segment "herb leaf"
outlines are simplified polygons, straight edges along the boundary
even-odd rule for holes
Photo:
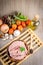
[[[26,50],[25,49],[24,47],[20,47],[20,50],[21,52]]]

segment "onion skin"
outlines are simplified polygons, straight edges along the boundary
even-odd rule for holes
[[[0,18],[0,27],[3,23],[3,22]]]
[[[1,27],[1,31],[4,33],[7,33],[9,30],[9,26],[7,24],[3,24]]]

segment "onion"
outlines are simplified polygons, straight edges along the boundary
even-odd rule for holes
[[[3,24],[1,27],[1,31],[4,33],[7,33],[9,30],[9,26],[7,24]]]
[[[1,26],[3,22],[0,18],[0,26]]]

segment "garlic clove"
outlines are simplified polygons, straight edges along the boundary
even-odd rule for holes
[[[9,39],[13,39],[13,35],[10,34],[9,37]]]

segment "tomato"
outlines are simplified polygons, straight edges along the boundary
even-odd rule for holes
[[[24,22],[22,22],[22,26],[25,27],[26,27],[26,23]]]
[[[11,27],[9,30],[9,34],[13,34],[14,31]]]
[[[18,28],[18,30],[22,31],[23,30],[23,26],[21,25],[19,25]]]
[[[12,26],[13,30],[16,30],[17,26],[18,25],[14,24]]]
[[[17,20],[16,23],[17,25],[21,25],[21,21],[19,20]]]
[[[31,24],[31,20],[27,20],[26,23],[26,25],[30,25]]]

